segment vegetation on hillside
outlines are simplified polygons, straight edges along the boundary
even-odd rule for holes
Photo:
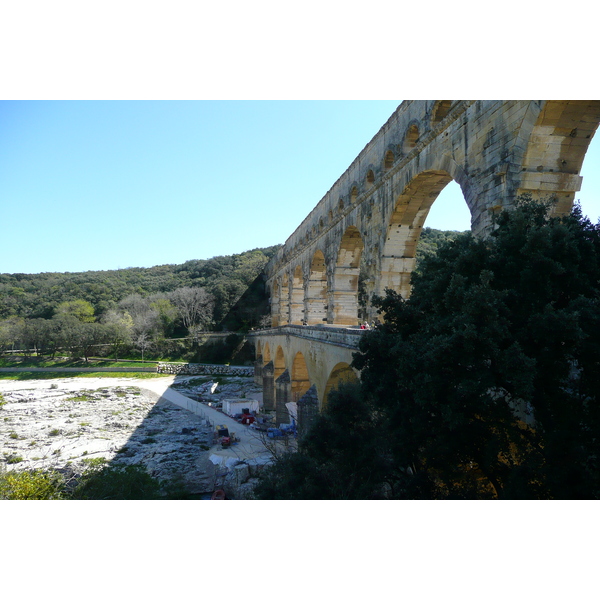
[[[56,273],[0,275],[0,351],[20,349],[53,356],[58,352],[87,359],[92,355],[109,355],[116,358],[131,354],[133,349],[140,358],[183,357],[192,358],[200,352],[201,332],[222,329],[245,330],[257,325],[267,307],[264,286],[257,285],[257,278],[278,247],[274,246],[236,255],[189,261],[181,265],[164,265],[155,267],[79,273]],[[221,353],[227,359],[239,342],[236,338],[224,344]],[[236,305],[249,289],[253,290],[252,302],[242,307]],[[206,358],[211,358],[217,348],[203,349]]]
[[[439,248],[443,245],[469,233],[467,232],[460,232],[451,230],[445,231],[425,227],[422,231],[417,245],[416,254],[416,265],[415,270],[419,273],[420,267],[425,257],[430,257],[436,254]]]
[[[441,244],[436,253],[424,258],[412,280],[413,288],[409,300],[390,291],[376,303],[386,317],[383,324],[365,335],[352,365],[361,370],[361,384],[355,389],[344,388],[329,397],[329,403],[308,435],[300,442],[299,453],[286,456],[266,472],[256,494],[258,498],[535,499],[600,499],[599,441],[600,437],[600,225],[592,225],[576,206],[567,218],[550,218],[548,205],[523,198],[515,210],[500,213],[493,236],[483,241],[468,234]]]
[[[58,313],[60,305],[67,302],[84,301],[92,305],[96,320],[118,306],[126,297],[136,294],[145,297],[170,293],[180,288],[204,288],[214,299],[213,321],[218,324],[261,271],[280,246],[273,246],[268,248],[255,249],[240,254],[216,257],[206,260],[191,260],[179,265],[164,265],[147,268],[132,268],[104,271],[92,271],[77,273],[0,274],[0,320],[12,317],[50,319]]]

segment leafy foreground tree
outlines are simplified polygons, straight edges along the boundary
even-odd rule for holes
[[[363,468],[355,473],[365,485],[356,492],[367,498],[384,488],[390,498],[600,499],[599,441],[600,433],[600,228],[583,218],[578,206],[565,218],[549,218],[549,205],[521,199],[515,210],[501,213],[494,233],[484,241],[467,234],[441,246],[437,253],[424,259],[419,274],[414,274],[412,295],[406,300],[390,290],[375,302],[384,316],[385,324],[365,335],[353,364],[361,371],[361,398],[364,408],[353,422],[343,411],[325,411],[295,460],[311,475],[303,474],[294,492],[288,475],[288,497],[306,497],[306,484],[331,467],[346,478],[344,458],[350,438],[363,427],[365,410],[370,430],[351,450],[353,456],[364,451],[360,465],[376,465],[369,480]],[[336,436],[320,437],[317,433],[331,419],[347,428],[348,439]],[[319,449],[329,445],[326,459]]]

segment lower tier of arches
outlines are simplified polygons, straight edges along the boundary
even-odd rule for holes
[[[290,335],[289,327],[254,333],[251,337],[255,346],[256,359],[255,364],[255,382],[263,387],[263,410],[274,413],[277,425],[291,422],[292,414],[314,415],[326,406],[328,394],[342,383],[359,381],[359,373],[351,367],[353,353],[356,352],[360,334],[356,331],[335,332],[339,339],[337,344],[321,338],[327,336],[331,337],[331,332],[309,327],[301,327],[297,335]]]

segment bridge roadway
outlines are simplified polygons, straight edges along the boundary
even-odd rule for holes
[[[263,396],[266,410],[285,411],[282,405],[283,399],[296,402],[314,386],[313,392],[318,400],[318,405],[321,409],[329,391],[343,381],[358,381],[359,373],[350,366],[364,331],[357,327],[326,325],[287,325],[253,331],[247,335],[250,342],[254,343],[256,355],[255,372],[255,383],[263,385]],[[277,417],[282,422],[286,422],[284,413]]]

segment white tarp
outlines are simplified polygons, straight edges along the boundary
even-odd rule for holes
[[[243,409],[247,408],[251,411],[259,412],[259,403],[257,400],[249,399],[230,399],[228,400],[223,400],[222,409],[224,413],[228,415],[232,415],[241,414]]]

